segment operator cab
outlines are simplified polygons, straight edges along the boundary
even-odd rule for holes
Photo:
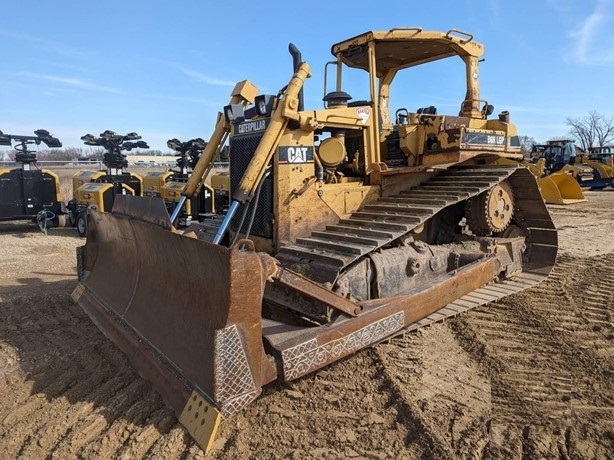
[[[370,100],[362,101],[363,113],[375,112],[373,128],[379,141],[366,150],[365,170],[401,168],[410,166],[448,164],[461,162],[488,151],[510,158],[520,159],[520,145],[515,126],[510,123],[509,113],[503,110],[495,120],[487,119],[494,111],[494,107],[479,97],[478,63],[484,52],[482,45],[473,41],[473,35],[454,29],[446,33],[425,31],[420,28],[397,28],[387,31],[371,31],[333,45],[331,52],[338,59],[330,64],[336,64],[337,74],[335,91],[326,95],[325,102],[330,94],[342,93],[342,68],[347,67],[368,72]],[[465,64],[465,82],[466,90],[458,115],[440,115],[434,105],[417,108],[414,112],[403,106],[391,111],[396,104],[390,102],[391,87],[399,71],[448,58],[458,56]],[[352,107],[353,103],[347,103],[346,107]],[[353,137],[346,137],[346,143]]]
[[[596,161],[607,165],[614,160],[614,147],[608,146],[602,146],[600,147],[591,147],[589,150],[589,157],[588,155],[589,160]]]
[[[532,150],[531,159],[535,162],[541,158],[544,158],[545,162],[545,168],[549,173],[561,170],[567,165],[574,165],[576,162],[576,153],[574,141],[564,140],[553,140],[544,145],[534,145]]]

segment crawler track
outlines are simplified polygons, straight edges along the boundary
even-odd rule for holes
[[[383,197],[335,225],[330,225],[323,231],[315,232],[308,238],[301,238],[294,244],[282,247],[276,256],[286,267],[309,260],[306,274],[314,280],[332,285],[343,270],[359,259],[407,235],[447,207],[463,202],[492,188],[506,179],[514,186],[518,219],[530,231],[525,258],[525,264],[523,272],[506,281],[481,288],[449,305],[445,308],[412,326],[414,329],[457,314],[528,288],[545,279],[554,265],[556,254],[557,239],[553,224],[532,176],[527,169],[507,166],[470,166],[452,168],[442,172],[419,186],[396,195]]]

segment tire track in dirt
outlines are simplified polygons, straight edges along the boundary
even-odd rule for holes
[[[391,458],[408,459],[419,458],[424,451],[419,436],[408,432],[404,420],[407,414],[398,411],[373,349],[369,349],[350,358],[342,360],[322,370],[286,385],[274,384],[264,389],[264,395],[240,413],[222,423],[215,451],[210,454],[211,458],[227,459],[242,458]],[[154,445],[147,458],[157,458],[154,454],[163,451],[173,458],[177,444],[171,442]],[[188,444],[187,448],[191,456],[195,447]]]
[[[0,324],[0,332],[3,339],[3,350],[13,350],[13,361],[20,363],[6,378],[7,386],[2,388],[2,392],[11,396],[9,405],[0,404],[0,458],[43,458],[49,455],[58,458],[72,458],[90,442],[104,435],[106,429],[113,429],[115,420],[126,420],[137,437],[142,430],[147,430],[149,436],[141,436],[130,448],[134,453],[145,453],[161,434],[150,427],[158,425],[175,425],[176,420],[147,383],[139,377],[129,365],[126,359],[95,327],[79,309],[75,310],[69,295],[73,282],[70,286],[62,285],[52,292],[41,295],[32,294],[17,296],[13,291],[3,295],[3,310],[7,319]],[[161,414],[150,418],[155,411]],[[119,451],[122,444],[112,451]]]
[[[49,420],[38,428],[34,435],[29,438],[29,442],[22,447],[22,454],[29,458],[38,458],[49,452],[53,453],[56,447],[60,443],[73,432],[75,427],[79,426],[94,412],[94,408],[103,402],[107,405],[107,401],[112,400],[114,393],[123,392],[129,383],[128,376],[124,375],[109,379],[107,372],[102,372],[84,382],[82,390],[85,394],[81,395],[80,399],[87,399],[87,401],[81,400],[71,404],[62,398],[57,398],[64,401],[60,404],[53,404],[47,407],[46,411],[49,416]],[[96,387],[96,391],[91,390]],[[74,394],[67,397],[75,396]]]
[[[489,414],[491,402],[489,380],[467,353],[458,347],[454,335],[446,323],[439,323],[394,339],[390,343],[377,346],[376,352],[393,395],[390,402],[396,406],[399,412],[406,414],[403,421],[408,431],[421,439],[421,445],[427,458],[471,458],[487,444],[487,433],[482,427]]]
[[[117,450],[117,456],[121,458],[144,458],[148,452],[152,449],[153,445],[159,440],[161,435],[160,430],[161,425],[165,425],[169,423],[169,418],[171,415],[167,408],[160,407],[147,415],[147,417],[140,422],[145,426],[138,430],[134,431],[121,448]]]
[[[589,259],[577,260],[567,255],[560,257],[560,271],[574,276],[553,278],[561,286],[556,291],[563,291],[563,296],[559,296],[557,292],[542,292],[544,301],[536,304],[533,311],[550,320],[550,327],[564,335],[569,354],[574,354],[576,366],[572,367],[570,401],[571,410],[573,418],[579,418],[584,411],[586,417],[609,414],[614,420],[614,386],[611,382],[614,375],[614,292],[612,288],[614,281],[614,255],[609,254]],[[556,320],[552,322],[552,312],[564,298],[568,308],[563,308]],[[593,370],[587,373],[589,367]]]
[[[28,295],[20,298],[4,298],[3,309],[6,320],[1,324],[2,335],[19,353],[20,369],[13,373],[8,391],[12,392],[11,398],[14,404],[12,408],[0,407],[0,437],[3,441],[3,447],[21,445],[17,433],[21,433],[18,426],[28,423],[36,424],[46,411],[40,410],[52,399],[63,395],[77,384],[77,379],[71,368],[68,355],[71,351],[63,340],[55,343],[49,339],[57,329],[43,327],[46,323],[56,325],[60,322],[54,319],[58,313],[53,307],[49,308],[45,296]],[[50,361],[54,361],[54,366],[49,366]]]
[[[155,403],[156,401],[148,383],[141,379],[130,375],[130,380],[127,386],[105,401],[89,413],[74,426],[68,436],[60,442],[53,452],[60,452],[68,446],[72,450],[87,458],[97,457],[102,458],[109,457],[122,446],[122,442],[115,442],[121,439],[129,422],[124,415],[138,413],[143,406],[143,399]],[[138,407],[134,408],[138,403]]]
[[[568,455],[578,447],[570,440],[579,425],[595,426],[595,418],[613,417],[613,393],[611,361],[603,359],[604,352],[611,357],[612,347],[611,323],[606,323],[612,309],[612,297],[608,290],[614,271],[611,267],[612,255],[608,254],[591,259],[578,259],[568,255],[561,256],[550,278],[540,285],[485,307],[477,309],[451,323],[459,341],[487,371],[491,370],[492,397],[491,452],[501,448],[509,453],[513,452],[509,430],[514,431],[516,448],[530,456],[542,456],[558,449]],[[596,438],[594,449],[606,451],[613,445],[605,436],[603,443]],[[592,301],[588,321],[584,316],[586,300]]]
[[[141,394],[136,393],[109,426],[107,414],[94,413],[90,406],[87,416],[82,418],[71,425],[70,432],[55,445],[52,451],[52,458],[63,459],[82,455],[82,452],[88,444],[93,442],[99,444],[101,439],[118,439],[120,444],[112,446],[108,458],[119,455],[126,442],[148,428],[150,416],[156,411],[161,410],[161,402],[157,395],[149,389]],[[103,406],[107,407],[106,400]],[[128,458],[141,458],[137,456]],[[101,458],[106,457],[101,454]]]
[[[549,279],[533,288],[471,311],[447,323],[434,325],[417,333],[394,339],[391,344],[376,346],[376,353],[394,396],[391,401],[399,411],[410,415],[405,419],[408,429],[421,427],[422,445],[428,455],[451,458],[479,458],[492,455],[516,455],[518,451],[537,456],[555,452],[571,453],[578,450],[578,431],[591,430],[591,417],[610,417],[610,427],[614,429],[614,387],[610,381],[614,373],[612,357],[614,353],[612,311],[613,307],[614,255],[609,254],[590,259],[580,259],[563,255]],[[596,452],[605,452],[612,447],[606,432],[605,441],[596,443]],[[574,431],[569,427],[578,422],[588,424]]]
[[[169,420],[169,429],[162,424],[161,428],[166,435],[159,438],[143,458],[154,460],[164,458],[182,458],[192,457],[201,459],[206,457],[202,451],[190,438],[186,431],[176,424],[174,417],[171,424]]]
[[[42,376],[38,384],[42,388],[32,389],[28,397],[4,418],[0,435],[4,445],[19,450],[20,455],[37,457],[42,446],[48,447],[53,445],[53,441],[89,411],[88,407],[99,401],[103,401],[128,382],[125,376],[123,380],[114,378],[113,368],[110,361],[102,354],[91,353],[92,362],[88,363],[81,362],[74,366],[66,366],[49,375]],[[50,384],[45,386],[46,381]],[[8,454],[12,453],[9,449]]]

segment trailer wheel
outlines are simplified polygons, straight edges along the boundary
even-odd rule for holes
[[[71,227],[75,227],[76,225],[77,220],[76,216],[76,212],[72,210],[69,210],[68,214],[68,223]]]
[[[76,220],[76,225],[79,236],[84,237],[86,236],[87,232],[87,215],[85,211],[82,211],[78,213]]]

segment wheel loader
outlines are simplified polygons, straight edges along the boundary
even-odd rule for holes
[[[570,146],[564,146],[568,141],[548,141],[547,144],[534,144],[529,158],[521,161],[521,165],[528,168],[536,177],[541,194],[546,203],[564,205],[573,204],[587,201],[583,193],[580,181],[592,179],[592,171],[584,165],[575,165],[575,150],[570,150]],[[501,164],[509,164],[513,161],[506,158],[501,158],[496,163]]]
[[[73,177],[73,199],[68,202],[70,224],[76,227],[79,235],[83,237],[86,236],[88,211],[94,208],[100,212],[110,211],[117,196],[126,194],[140,196],[143,190],[143,180],[141,176],[126,171],[128,163],[126,156],[122,151],[129,151],[136,148],[149,148],[146,142],[141,140],[141,136],[134,132],[124,135],[120,135],[110,130],[106,130],[97,137],[91,134],[87,134],[81,137],[86,145],[103,147],[106,151],[102,159],[107,170],[93,171],[89,170],[76,173]]]
[[[582,151],[578,156],[578,162],[591,168],[593,172],[593,182],[591,185],[591,189],[602,189],[609,186],[614,186],[614,148],[609,146],[601,146],[599,147],[592,147],[588,149],[588,153]]]
[[[239,82],[216,122],[213,132],[170,217],[160,198],[118,196],[111,213],[91,212],[86,244],[78,249],[79,282],[72,296],[101,330],[129,356],[141,375],[150,380],[202,448],[208,451],[221,418],[232,416],[258,397],[264,385],[298,379],[364,348],[533,286],[546,278],[554,265],[557,251],[557,234],[532,172],[518,164],[522,158],[517,131],[506,110],[491,118],[494,109],[479,93],[478,64],[485,50],[469,33],[456,30],[440,32],[410,27],[364,33],[332,45],[333,60],[325,66],[323,108],[305,109],[303,90],[311,70],[292,43],[293,75],[276,94],[261,94],[249,80]],[[409,110],[415,95],[410,87],[396,92],[397,100],[390,98],[396,74],[445,58],[460,58],[467,89],[457,114],[441,115],[434,105]],[[214,227],[203,231],[180,231],[172,225],[184,202],[197,195],[225,141],[230,144],[230,206]],[[344,90],[349,68],[367,75],[366,100],[355,100]],[[515,160],[510,166],[495,164],[500,157]]]
[[[38,223],[41,229],[46,232],[47,226],[64,226],[67,212],[60,195],[60,185],[59,176],[51,170],[37,167],[37,151],[29,150],[29,146],[44,144],[51,148],[60,148],[62,144],[59,139],[51,135],[46,129],[34,130],[34,136],[5,134],[0,131],[0,146],[11,146],[15,141],[15,162],[20,166],[12,169],[6,168],[0,168],[0,220],[30,220]]]
[[[601,155],[596,155],[591,152],[587,153],[576,147],[575,142],[569,139],[558,139],[548,141],[543,145],[533,145],[533,160],[542,165],[542,175],[538,182],[542,190],[542,194],[546,199],[546,203],[567,204],[585,200],[582,190],[599,190],[614,185],[614,174],[606,159]],[[557,184],[553,194],[548,192],[548,184],[544,184],[544,181],[551,181]],[[557,201],[556,197],[564,198]],[[552,195],[555,199],[549,199]]]

